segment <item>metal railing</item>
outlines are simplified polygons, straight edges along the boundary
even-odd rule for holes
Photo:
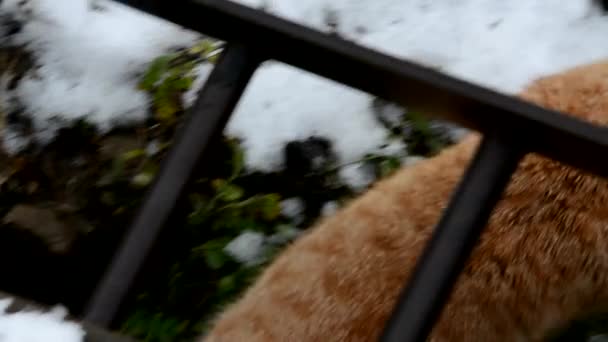
[[[361,90],[436,118],[445,119],[481,132],[484,138],[425,249],[395,308],[381,340],[389,342],[405,342],[422,341],[428,336],[461,270],[518,163],[525,154],[535,152],[602,176],[608,176],[608,159],[596,157],[608,154],[608,129],[594,126],[576,119],[445,75],[430,69],[371,50],[335,36],[330,36],[253,9],[224,0],[137,1],[151,13],[185,27],[228,42],[212,73],[201,90],[158,176],[117,253],[89,303],[85,316],[87,321],[104,326],[112,321],[160,231],[168,222],[196,166],[205,162],[210,144],[219,137],[235,106],[256,69],[266,60],[276,60]]]

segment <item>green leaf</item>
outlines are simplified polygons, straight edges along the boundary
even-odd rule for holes
[[[146,153],[144,149],[135,149],[126,152],[121,155],[122,160],[127,161],[138,158],[144,156],[145,156]]]
[[[228,256],[223,252],[223,248],[231,241],[231,237],[223,237],[217,239],[211,240],[199,246],[192,248],[191,253],[194,258],[196,258],[202,255],[206,260],[210,260],[211,265],[217,265],[224,262],[228,259]]]
[[[431,156],[436,154],[442,150],[445,146],[445,145],[433,132],[430,125],[430,121],[427,117],[411,111],[408,116],[413,129],[412,136],[408,138],[413,140],[408,143],[408,150],[411,152],[416,150],[421,146],[429,151],[424,153],[425,156]]]
[[[214,179],[211,183],[212,188],[217,192],[217,196],[222,200],[227,202],[231,202],[239,200],[244,194],[244,190],[240,187],[236,185],[230,183],[223,179]]]
[[[274,193],[272,194],[265,195],[260,198],[259,205],[259,209],[263,218],[264,219],[270,221],[275,219],[279,216],[281,211],[280,204],[280,195]]]
[[[239,176],[243,169],[244,165],[244,158],[245,158],[243,150],[237,141],[231,140],[230,143],[232,150],[232,173],[231,178],[233,179]]]
[[[153,181],[155,177],[155,173],[147,171],[144,171],[137,174],[132,178],[131,183],[134,186],[138,188],[143,188],[148,186]]]
[[[202,210],[194,212],[193,212],[189,214],[188,218],[188,222],[190,225],[197,226],[201,225],[204,222],[208,219],[209,215],[206,211]]]
[[[206,54],[211,52],[217,49],[213,41],[208,39],[204,39],[189,49],[190,54]]]
[[[144,90],[151,91],[155,88],[156,84],[160,81],[163,75],[169,70],[169,66],[174,56],[171,55],[167,55],[156,58],[150,65],[147,71],[139,85],[140,88]]]
[[[170,86],[167,82],[163,82],[158,88],[155,93],[154,99],[156,119],[160,121],[168,122],[172,122],[176,119],[176,115],[181,109],[180,104],[176,102],[176,98],[179,98],[174,90],[172,90]]]
[[[227,202],[231,202],[239,200],[244,194],[244,190],[241,188],[235,185],[231,184],[225,184],[220,190],[219,194],[218,195],[221,199]]]
[[[379,174],[380,178],[385,177],[391,174],[400,168],[401,164],[400,160],[396,158],[387,157],[387,158],[381,161],[378,166],[379,170]]]
[[[221,53],[218,53],[214,54],[208,54],[206,57],[209,63],[213,64],[217,63],[218,60]]]
[[[206,202],[202,195],[198,193],[191,193],[193,194],[189,194],[189,198],[192,208],[193,206],[194,212],[204,209],[206,205]]]
[[[188,327],[189,321],[181,319],[160,313],[155,313],[139,309],[132,314],[126,319],[121,328],[122,332],[144,341],[163,342],[182,340],[185,332]]]
[[[218,250],[206,250],[205,253],[205,260],[209,268],[214,269],[212,270],[217,270],[223,267],[226,262],[228,261],[228,257],[222,251]]]
[[[125,161],[121,158],[116,158],[112,160],[112,165],[110,169],[107,173],[103,175],[97,183],[97,186],[107,186],[113,183],[123,175],[125,168]]]
[[[228,275],[223,277],[222,277],[219,281],[217,286],[219,294],[223,294],[228,293],[234,290],[236,286],[236,280],[234,275]]]
[[[113,193],[109,191],[103,191],[100,196],[100,202],[108,206],[114,206],[116,203],[116,199]]]
[[[172,88],[176,91],[185,91],[189,90],[194,82],[194,78],[191,76],[180,76],[176,78],[171,80],[171,84]]]
[[[222,179],[215,179],[211,181],[211,185],[213,189],[217,192],[220,192],[223,186],[227,183],[226,180]]]

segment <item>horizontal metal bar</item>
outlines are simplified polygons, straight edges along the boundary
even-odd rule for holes
[[[127,5],[134,8],[152,15],[157,16],[160,14],[159,11],[161,2],[166,0],[113,0],[113,1]]]
[[[241,5],[224,0],[177,0],[160,2],[158,12],[166,19],[188,28],[228,41],[234,41],[249,45],[268,57],[297,67],[400,104],[424,114],[450,120],[461,125],[483,132],[510,130],[526,141],[531,150],[604,176],[608,175],[608,159],[595,156],[608,154],[608,129],[591,125],[557,112],[544,109],[534,105],[443,74],[434,70],[386,55],[334,36],[327,35],[317,31]]]
[[[435,323],[455,283],[503,191],[523,154],[519,144],[503,135],[491,135],[485,137],[461,182],[456,190],[435,231],[419,260],[388,323],[381,342],[414,342],[424,341]]]
[[[189,119],[178,134],[174,145],[164,163],[163,167],[124,240],[88,306],[85,317],[88,321],[104,326],[111,323],[153,244],[170,215],[190,178],[194,169],[205,156],[207,147],[213,139],[220,136],[236,104],[254,72],[262,60],[248,48],[238,44],[228,44],[189,113]]]

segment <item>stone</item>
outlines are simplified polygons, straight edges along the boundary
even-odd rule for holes
[[[32,205],[24,204],[18,204],[11,209],[3,219],[3,224],[11,224],[21,229],[26,230],[42,239],[47,245],[50,251],[59,254],[67,254],[77,238],[78,232],[75,228],[58,218],[56,213],[52,210],[47,208],[40,208]]]

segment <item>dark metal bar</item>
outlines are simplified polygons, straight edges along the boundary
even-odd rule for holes
[[[512,138],[507,138],[503,135],[485,135],[475,156],[443,215],[431,239],[420,258],[404,292],[398,302],[388,323],[381,342],[413,342],[425,341],[440,313],[452,289],[453,285],[464,266],[503,191],[523,154],[519,144]]]
[[[88,321],[104,326],[111,323],[128,291],[130,286],[141,267],[147,255],[190,178],[192,171],[205,155],[206,149],[210,142],[221,133],[234,108],[252,75],[262,60],[248,48],[237,44],[229,44],[224,51],[189,114],[189,121],[185,123],[178,135],[175,144],[164,162],[163,167],[139,212],[132,226],[95,293],[86,310],[85,317]]]
[[[113,0],[115,1],[135,8],[139,10],[156,16],[160,15],[159,10],[160,6],[159,5],[160,1],[166,1],[164,0]]]
[[[608,159],[591,157],[608,153],[608,128],[596,127],[573,118],[448,76],[436,71],[365,48],[335,36],[331,36],[250,8],[224,0],[177,0],[160,3],[159,13],[166,19],[188,28],[225,40],[246,43],[269,57],[398,103],[424,114],[442,118],[482,132],[498,130],[505,127],[516,128],[519,135],[528,139],[531,150],[601,175],[608,176]]]

